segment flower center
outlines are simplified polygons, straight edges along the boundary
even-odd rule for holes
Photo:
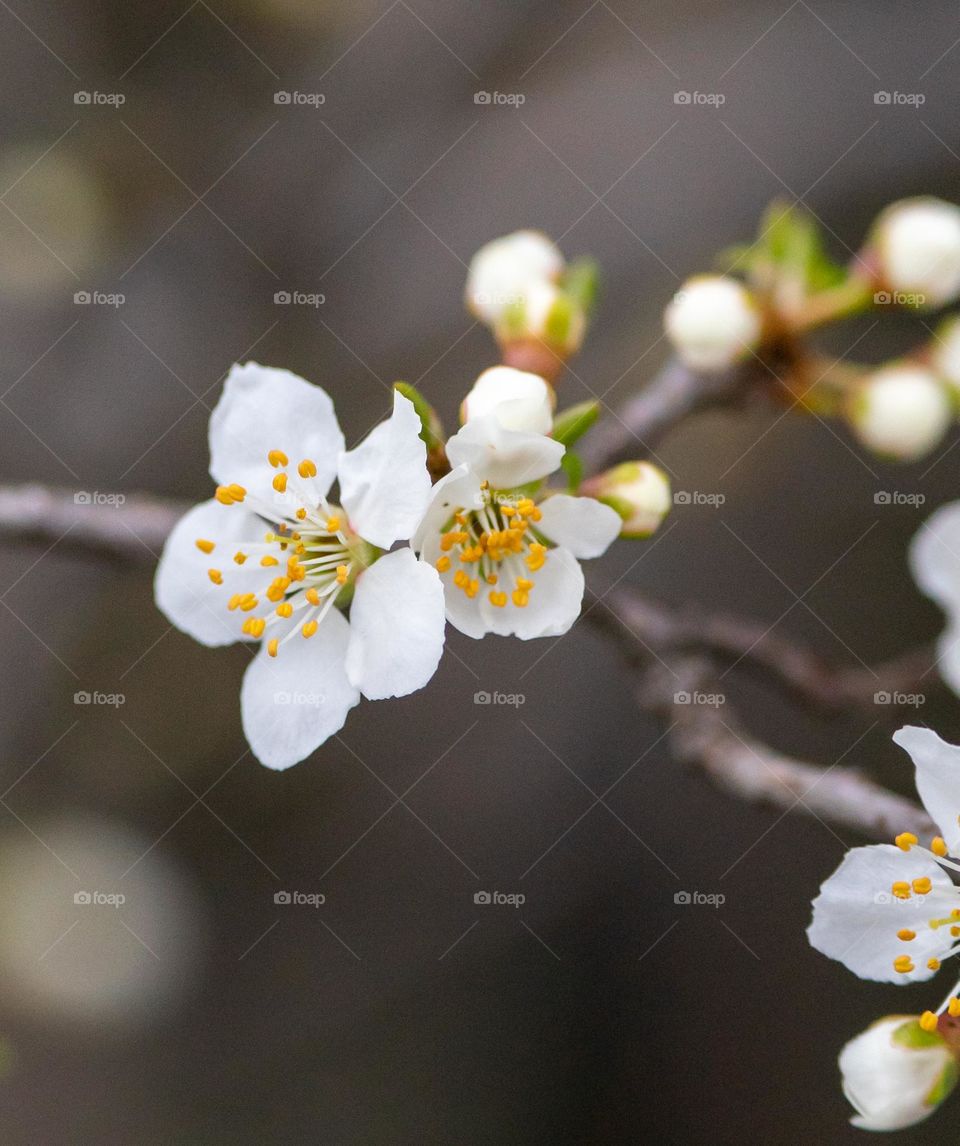
[[[240,542],[229,558],[238,567],[254,561],[263,571],[263,590],[235,593],[226,601],[226,609],[252,614],[243,621],[242,632],[256,640],[266,637],[269,656],[277,656],[280,648],[299,633],[305,638],[313,637],[331,607],[348,603],[357,575],[375,559],[378,551],[351,530],[342,509],[329,503],[316,484],[317,465],[308,458],[298,464],[295,475],[286,471],[290,461],[282,450],[271,450],[266,457],[271,467],[278,470],[271,483],[275,493],[271,503],[251,495],[238,484],[217,487],[215,497],[224,506],[242,503],[273,526],[262,537]],[[195,545],[206,554],[213,554],[223,543],[198,538]],[[223,568],[211,567],[207,574],[215,586],[224,584]],[[269,636],[271,630],[280,628],[283,635]]]
[[[527,607],[530,593],[535,587],[535,575],[548,560],[548,547],[538,539],[533,526],[542,516],[532,498],[492,492],[484,486],[482,493],[484,503],[480,509],[458,509],[442,531],[441,542],[442,554],[434,564],[441,576],[453,572],[452,583],[472,600],[480,591],[481,583],[489,587],[486,591],[491,604],[499,608],[505,607],[509,598],[516,607]]]

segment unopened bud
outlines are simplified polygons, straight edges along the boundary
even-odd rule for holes
[[[584,483],[580,492],[608,505],[618,512],[623,520],[621,536],[632,538],[644,538],[654,533],[671,507],[671,493],[669,480],[662,470],[648,461],[622,463]]]
[[[548,435],[551,429],[554,395],[551,387],[540,376],[505,366],[499,366],[483,371],[462,403],[461,414],[463,423],[493,414],[505,429]]]
[[[848,416],[853,430],[864,445],[878,454],[897,460],[910,461],[920,458],[932,451],[942,439],[952,419],[952,407],[946,388],[931,371],[919,366],[899,365],[880,369],[867,377],[852,396],[848,409]]]
[[[845,1045],[838,1058],[844,1094],[858,1112],[851,1120],[853,1125],[865,1130],[892,1131],[906,1128],[927,1118],[953,1090],[958,1078],[958,1063],[943,1037],[938,1032],[925,1030],[916,1016],[890,1016],[880,1020]]]
[[[486,244],[474,256],[470,263],[466,288],[466,301],[468,309],[484,322],[492,325],[498,322],[509,307],[517,305],[533,286],[543,283],[555,282],[563,272],[564,260],[560,251],[548,237],[540,232],[527,230],[515,232]]]
[[[883,211],[876,222],[871,245],[876,254],[881,282],[891,290],[922,297],[922,304],[933,307],[946,305],[960,294],[960,207],[932,197],[917,197],[896,202]]]
[[[664,320],[666,333],[681,360],[695,371],[715,372],[728,368],[755,348],[760,339],[762,328],[761,314],[750,292],[735,279],[717,275],[702,275],[687,280],[666,309]]]

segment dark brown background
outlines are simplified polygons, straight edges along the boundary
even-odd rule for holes
[[[880,1014],[936,1004],[949,983],[904,991],[863,984],[806,946],[809,900],[853,838],[810,819],[736,804],[670,763],[654,723],[635,714],[619,662],[585,625],[557,643],[472,642],[454,633],[437,679],[417,697],[355,709],[341,737],[288,774],[270,774],[244,753],[237,692],[246,650],[204,650],[170,629],[152,605],[150,577],[75,556],[66,541],[51,551],[7,546],[0,555],[3,804],[0,808],[0,1020],[15,1061],[0,1098],[5,1143],[269,1143],[398,1144],[853,1142],[834,1067],[841,1043]],[[0,317],[3,340],[0,476],[102,492],[143,490],[195,499],[207,496],[205,420],[229,365],[247,355],[296,370],[332,391],[351,444],[385,413],[393,379],[415,380],[448,418],[493,348],[461,308],[466,261],[482,242],[520,226],[538,226],[602,263],[606,292],[587,347],[562,383],[562,399],[618,403],[666,358],[658,318],[677,282],[750,233],[772,196],[806,197],[842,258],[890,198],[925,191],[960,200],[956,99],[960,22],[953,4],[524,2],[514,0],[206,1],[142,4],[0,3]],[[745,416],[701,418],[660,450],[678,489],[724,493],[724,507],[679,507],[657,543],[621,548],[593,571],[599,591],[622,576],[669,600],[695,599],[762,617],[840,660],[878,658],[938,629],[938,614],[911,586],[903,548],[929,508],[955,495],[958,452],[903,470],[862,458],[844,431],[761,407]],[[889,742],[890,711],[823,722],[789,707],[738,670],[724,682],[753,729],[778,747],[819,761],[872,764],[889,785],[910,791],[910,767]],[[926,334],[915,320],[848,326],[824,344],[880,359]],[[956,703],[931,697],[919,717],[957,736]],[[126,894],[124,908],[73,906],[78,887]],[[923,511],[875,506],[877,490],[924,493]],[[278,889],[325,892],[323,909],[273,905]],[[523,909],[474,906],[479,888],[526,894]],[[475,706],[478,688],[525,694],[521,710]],[[322,308],[274,306],[276,290],[323,292]],[[122,307],[74,305],[75,290],[123,292]],[[722,909],[675,905],[682,889],[725,894]],[[324,93],[323,108],[274,104],[276,90]],[[122,708],[74,704],[81,689],[123,693]],[[75,91],[123,92],[123,107],[74,104]],[[876,105],[877,90],[925,94],[923,107]],[[479,90],[524,94],[522,108],[475,104]],[[676,105],[680,90],[724,94],[723,107]],[[950,1113],[902,1141],[935,1141]]]

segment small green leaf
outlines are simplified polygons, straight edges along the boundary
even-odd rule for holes
[[[560,284],[563,291],[578,304],[585,314],[589,314],[596,302],[599,290],[599,267],[595,260],[588,257],[580,257],[571,262],[567,267]]]
[[[434,409],[414,386],[405,382],[399,381],[394,384],[394,389],[411,401],[421,422],[421,431],[420,436],[430,451],[444,447],[445,436],[442,424]]]
[[[553,438],[568,448],[577,442],[581,436],[595,424],[599,415],[600,405],[598,401],[588,400],[560,412],[554,419],[552,434]]]
[[[572,493],[578,490],[583,478],[584,468],[582,460],[578,454],[568,449],[564,455],[561,464],[568,480],[568,488]]]

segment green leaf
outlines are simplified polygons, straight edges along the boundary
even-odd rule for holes
[[[582,460],[578,454],[568,449],[564,455],[561,464],[563,471],[567,474],[568,488],[572,493],[578,490],[583,478],[584,468]]]
[[[808,212],[782,200],[773,200],[761,220],[757,246],[762,251],[761,257],[777,279],[787,279],[800,286],[804,294],[816,293],[837,285],[846,278],[846,270],[834,262],[827,253],[821,230],[817,220]]]
[[[568,448],[577,442],[581,436],[595,424],[599,415],[600,405],[599,401],[589,400],[568,408],[557,415],[554,419],[552,434],[553,438]]]
[[[394,384],[394,389],[411,401],[421,422],[421,431],[420,436],[430,451],[444,447],[445,436],[442,424],[434,409],[414,386],[405,382],[399,381]]]
[[[580,257],[569,263],[560,284],[562,290],[575,301],[585,314],[589,314],[596,302],[599,290],[599,267],[595,260],[588,257]]]

